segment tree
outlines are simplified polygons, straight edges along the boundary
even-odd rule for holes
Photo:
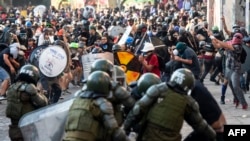
[[[122,0],[122,1],[119,8],[121,10],[123,8],[123,4],[127,1],[126,0]]]

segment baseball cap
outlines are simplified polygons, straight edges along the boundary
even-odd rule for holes
[[[186,48],[186,44],[183,42],[178,42],[176,46],[177,51],[178,50],[182,50]]]

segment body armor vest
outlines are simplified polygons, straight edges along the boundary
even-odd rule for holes
[[[158,103],[155,103],[153,107],[150,109],[147,117],[147,121],[165,129],[170,131],[177,132],[179,133],[182,127],[184,119],[184,115],[187,103],[187,101],[186,96],[181,94],[177,93],[170,89],[169,88],[166,95],[163,99],[163,100]]]
[[[7,100],[8,102],[6,110],[6,116],[12,119],[13,120],[18,121],[21,117],[23,115],[36,109],[34,105],[33,106],[31,102],[30,98],[31,99],[29,94],[25,93],[25,91],[21,90],[23,86],[24,88],[26,84],[27,83],[20,82],[18,82],[10,86],[9,90],[8,88]]]
[[[99,108],[100,107],[95,106],[92,99],[87,99],[79,98],[79,97],[75,99],[71,107],[70,108],[67,121],[66,124],[65,129],[67,132],[72,131],[74,132],[75,131],[83,133],[86,133],[85,136],[81,136],[80,138],[79,134],[71,135],[73,134],[69,135],[66,134],[66,138],[77,138],[85,141],[86,140],[88,141],[93,139],[94,138],[96,139],[98,135],[100,128],[99,126],[98,117],[100,117],[101,112]]]

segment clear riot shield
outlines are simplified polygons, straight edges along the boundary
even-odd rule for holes
[[[86,54],[82,56],[83,70],[84,78],[87,78],[90,72],[91,66],[91,65],[95,60],[100,59],[105,59],[111,61],[113,64],[114,62],[114,60],[113,53],[107,52],[103,52],[105,53],[101,53],[91,54],[93,53]]]
[[[120,26],[111,26],[108,30],[108,34],[113,37],[118,36],[120,34],[125,32],[125,28],[124,28]]]
[[[21,118],[19,122],[19,126],[23,135],[24,140],[27,141],[61,141],[64,135],[64,127],[66,122],[69,109],[72,104],[74,99],[71,99],[64,102],[52,105],[47,106],[32,112],[26,114]]]

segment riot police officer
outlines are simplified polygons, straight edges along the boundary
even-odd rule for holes
[[[127,108],[131,108],[134,106],[135,102],[135,101],[130,95],[128,91],[121,85],[120,84],[117,80],[113,80],[111,83],[111,89],[112,94],[108,99],[112,104],[114,109],[116,120],[117,120],[119,125],[121,126],[123,122],[123,116],[122,105],[126,107]],[[91,73],[95,72],[96,71],[102,71],[108,73],[111,78],[114,74],[114,65],[110,61],[103,59],[97,59],[91,66]],[[100,86],[99,88],[101,88]]]
[[[141,75],[138,81],[135,82],[135,86],[133,87],[132,88],[131,92],[131,96],[137,101],[144,96],[148,88],[151,88],[149,87],[156,84],[160,84],[161,82],[161,80],[156,74],[152,73],[145,73]],[[137,123],[135,124],[134,124],[132,128],[134,132],[138,134],[140,131],[141,125]],[[127,116],[129,112],[132,108],[126,108],[125,106],[124,110],[125,114],[125,118]],[[133,85],[132,83],[131,85]]]
[[[153,73],[146,73],[142,74],[136,83],[137,83],[135,87],[133,87],[131,93],[132,97],[136,100],[139,100],[146,92],[149,87],[155,84],[157,84],[161,83],[161,79],[156,75]]]
[[[112,105],[107,99],[108,96],[111,89],[111,79],[108,74],[102,71],[95,71],[89,75],[86,85],[87,86],[86,91],[82,92],[79,97],[76,98],[70,108],[68,117],[65,128],[66,134],[64,141],[105,141],[107,140],[112,141],[124,141],[128,140],[126,136],[124,131],[120,129],[116,120],[114,116],[114,113]]]
[[[6,116],[11,119],[11,123],[9,127],[9,136],[12,141],[23,141],[22,133],[18,127],[18,123],[21,117],[25,114],[32,111],[44,106],[46,106],[48,103],[47,99],[44,95],[40,93],[36,87],[37,82],[39,78],[39,69],[32,65],[24,65],[21,69],[19,74],[17,78],[17,82],[11,85],[8,90],[7,93],[7,101]]]
[[[142,131],[140,131],[139,138],[145,141],[152,141],[150,140],[159,141],[165,140],[172,141],[181,141],[180,131],[182,127],[184,119],[193,127],[194,130],[200,133],[204,134],[204,138],[207,138],[211,140],[215,140],[215,133],[213,129],[208,125],[202,117],[199,111],[199,108],[196,101],[188,95],[193,90],[195,80],[194,76],[190,70],[183,68],[176,70],[172,75],[168,83],[162,83],[154,85],[149,88],[144,96],[136,103],[134,107],[130,112],[124,124],[124,130],[129,131],[132,125],[141,121]]]

